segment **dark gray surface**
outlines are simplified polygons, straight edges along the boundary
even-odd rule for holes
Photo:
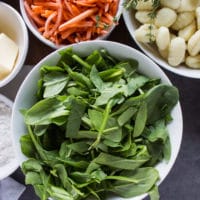
[[[164,70],[167,75],[174,85],[179,89],[180,95],[180,100],[183,113],[184,127],[182,145],[177,160],[170,173],[159,188],[161,200],[200,200],[200,190],[200,125],[199,121],[200,115],[200,80],[192,79],[179,76],[165,70]],[[25,65],[18,76],[9,84],[5,87],[0,89],[0,93],[4,94],[13,100],[21,83],[24,79],[27,73],[31,70],[32,66],[26,66],[36,64],[41,59],[53,50],[43,44],[30,33],[29,32],[30,40],[30,46]],[[125,26],[122,17],[119,24],[107,40],[117,41],[131,46],[137,48],[129,34]],[[28,186],[26,190],[20,198],[19,200],[38,200],[31,187]],[[24,183],[24,177],[19,168],[12,176],[13,178],[22,183]],[[4,0],[17,9],[19,9],[18,0]]]

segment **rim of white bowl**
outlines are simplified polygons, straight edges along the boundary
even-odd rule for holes
[[[33,22],[32,21],[28,16],[26,13],[26,9],[25,11],[23,0],[21,0],[19,2],[20,4],[20,8],[22,16],[26,24],[31,32],[43,43],[54,49],[56,49],[56,47],[53,42],[50,41],[43,37],[42,36],[36,29],[37,29]]]
[[[24,33],[23,42],[24,40],[24,47],[22,52],[21,53],[21,58],[15,66],[11,73],[6,77],[2,80],[0,80],[0,87],[2,87],[9,83],[11,80],[15,78],[18,73],[21,69],[25,61],[27,55],[29,43],[28,32],[27,28],[24,21],[21,16],[18,12],[17,10],[16,10],[11,6],[3,2],[0,2],[0,6],[3,6],[8,9],[15,14],[17,18],[21,25],[22,29],[22,30]]]
[[[151,59],[155,62],[161,67],[173,73],[184,77],[198,79],[200,78],[200,69],[193,69],[188,67],[188,68],[182,65],[182,64],[178,67],[174,67],[169,65],[161,56],[159,56],[157,51],[149,45],[147,43],[146,45],[141,43],[137,41],[133,33],[134,33],[135,29],[134,28],[133,21],[136,21],[132,15],[133,12],[129,10],[124,9],[123,13],[122,13],[125,24],[128,30],[130,35],[139,48]]]
[[[77,47],[83,44],[89,46],[90,43],[94,43],[99,46],[97,47],[104,47],[105,43],[109,43],[113,45],[118,45],[116,46],[121,47],[129,49],[139,55],[145,57],[145,59],[157,68],[159,74],[162,74],[162,78],[165,80],[166,84],[168,84],[173,85],[169,78],[161,68],[147,56],[138,50],[130,46],[116,42],[111,41],[99,40],[95,40],[93,41],[87,41],[78,43],[71,44],[65,47],[56,50],[52,52],[37,63],[36,65],[26,77],[20,87],[16,96],[16,99],[14,103],[14,108],[12,108],[16,111],[19,101],[20,96],[23,96],[24,87],[26,87],[26,83],[28,79],[32,76],[32,71],[38,71],[39,69],[45,62],[47,60],[54,54],[58,54],[58,52],[70,47],[77,46]],[[173,110],[178,117],[177,116],[177,121],[179,121],[179,127],[180,137],[178,142],[180,142],[175,146],[174,147],[174,154],[173,158],[171,157],[169,162],[167,163],[168,167],[168,169],[162,173],[162,180],[158,181],[157,185],[160,185],[165,179],[171,170],[174,165],[178,155],[179,154],[182,141],[183,129],[183,119],[182,112],[179,100],[176,106],[176,109]],[[149,194],[144,194],[133,198],[133,200],[140,200],[146,197]],[[124,198],[118,197],[116,198],[118,199],[111,199],[114,200],[125,200]],[[12,127],[14,123],[14,121],[15,115],[13,115],[12,118]],[[22,154],[21,150],[18,149],[18,154]],[[24,155],[19,159],[25,158],[23,159],[26,159]],[[128,198],[127,200],[132,200],[132,198]],[[155,167],[160,165],[159,164],[155,166]],[[20,160],[20,164],[21,162],[23,160]]]
[[[0,168],[2,173],[0,173],[0,180],[1,180],[12,174],[19,166],[19,163],[17,159],[17,157],[15,154],[15,158],[10,161],[10,162],[5,165],[1,167]],[[11,108],[11,110],[13,106],[13,102],[8,98],[2,94],[0,94],[0,101],[1,101]],[[13,145],[14,148],[14,139],[12,134],[10,134],[11,136],[12,141]],[[10,119],[11,121],[11,118]]]
[[[72,45],[70,44],[62,45],[58,46],[56,45],[52,42],[41,35],[37,29],[36,25],[35,24],[32,19],[29,18],[26,12],[24,5],[23,0],[20,0],[19,3],[20,3],[20,7],[21,13],[23,17],[25,22],[29,29],[40,41],[53,49],[59,49],[64,47],[67,46]],[[116,18],[119,20],[123,12],[123,4],[124,0],[120,0],[119,5],[118,12],[117,10]],[[112,25],[112,26],[107,34],[99,37],[93,40],[101,40],[105,39],[109,36],[116,26],[117,25]]]

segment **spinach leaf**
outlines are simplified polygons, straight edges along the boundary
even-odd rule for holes
[[[34,105],[28,110],[27,111],[25,115],[25,120],[26,124],[31,125],[46,125],[51,124],[53,119],[61,116],[65,116],[69,115],[69,112],[66,108],[64,104],[64,101],[60,101],[57,97],[52,97],[54,98],[50,98],[44,99],[38,102]]]
[[[171,145],[170,141],[169,136],[168,136],[164,144],[163,152],[164,158],[167,162],[170,160],[171,154]]]
[[[60,58],[57,64],[58,66],[62,66],[62,63],[65,62],[66,64],[72,66],[70,65],[74,65],[74,59],[72,58],[73,52],[72,48],[65,48],[67,49],[60,50],[59,53],[61,57]]]
[[[101,95],[97,97],[95,104],[97,106],[106,105],[109,101],[110,100],[118,94],[122,93],[122,92],[121,88],[118,88],[118,86],[114,84],[115,85],[110,86],[112,87],[108,87],[104,88],[101,92]]]
[[[128,98],[122,103],[121,104],[119,108],[114,112],[113,111],[112,116],[118,115],[120,114],[131,107],[137,107],[135,108],[139,107],[140,103],[142,102],[144,98],[144,94],[143,94],[141,95],[140,95]]]
[[[36,125],[34,128],[34,134],[38,135],[36,136],[41,136],[45,134],[49,126],[47,125]]]
[[[28,184],[37,185],[41,185],[42,183],[42,181],[39,173],[35,172],[27,172],[26,175],[25,183]]]
[[[158,187],[156,186],[154,186],[149,192],[150,199],[153,200],[159,200],[160,199],[159,190],[158,192]]]
[[[156,121],[154,125],[155,126],[151,126],[150,125],[149,130],[150,131],[147,137],[148,140],[152,142],[154,142],[158,140],[161,140],[164,144],[165,142],[168,137],[168,133],[165,125],[165,121],[163,120],[158,120],[160,121]]]
[[[74,200],[73,196],[68,192],[64,189],[60,187],[55,187],[57,186],[50,185],[50,186],[47,191],[48,191],[48,194],[49,192],[51,198],[53,198],[57,200]]]
[[[103,81],[109,82],[113,81],[114,82],[120,80],[120,78],[124,75],[125,71],[125,69],[116,67],[110,69],[108,69],[100,72],[99,75]]]
[[[84,91],[76,87],[69,87],[67,90],[67,91],[70,95],[77,96],[78,98],[78,96],[82,97],[86,97],[90,94],[86,91]]]
[[[106,62],[99,51],[100,50],[95,50],[84,60],[92,66],[94,65],[98,68],[102,69],[106,68],[107,63]]]
[[[100,142],[102,135],[104,131],[104,129],[105,129],[109,119],[109,115],[111,111],[112,107],[112,101],[109,101],[107,105],[106,106],[105,110],[104,110],[102,122],[99,128],[97,137],[95,141],[90,147],[90,149],[97,146]]]
[[[141,76],[138,76],[131,78],[128,79],[128,85],[127,83],[126,88],[127,92],[126,90],[126,96],[130,96],[135,93],[135,91],[142,87],[149,79],[147,77],[143,76],[139,75]]]
[[[135,125],[133,135],[135,137],[137,137],[141,135],[145,127],[147,118],[147,106],[145,101],[141,103],[140,107],[136,116],[135,123]]]
[[[44,98],[53,97],[61,93],[62,91],[65,87],[69,80],[69,77],[66,76],[66,74],[59,72],[52,72],[47,74],[43,77],[44,85],[45,89],[44,90],[43,96]]]
[[[89,118],[90,118],[93,129],[99,131],[102,123],[103,121],[103,113],[99,111],[93,109],[89,109],[88,112]]]
[[[63,67],[55,66],[50,65],[52,66],[47,65],[43,65],[42,67],[41,65],[40,72],[42,78],[43,78],[45,74],[53,72],[63,72],[66,71],[62,68]]]
[[[139,156],[134,159],[125,159],[121,157],[115,156],[105,153],[100,153],[98,157],[95,160],[96,163],[99,164],[109,166],[114,168],[123,169],[132,170],[136,169],[142,165],[147,161],[149,160],[149,157],[142,156],[141,159]]]
[[[78,132],[81,124],[81,119],[85,111],[86,106],[84,102],[80,99],[76,98],[74,98],[71,103],[71,109],[69,114],[67,123],[66,128],[66,137],[72,137],[72,135],[77,135]],[[76,121],[76,123],[73,122]]]
[[[89,78],[83,74],[72,70],[66,63],[63,63],[64,68],[65,68],[68,73],[70,78],[74,80],[76,83],[82,87],[85,87],[91,89],[93,87],[91,82]]]
[[[66,165],[67,166],[69,166],[80,169],[86,169],[89,164],[88,162],[83,160],[77,161],[70,159],[62,159],[58,157],[57,160]]]
[[[119,180],[113,183],[112,188],[109,190],[117,194],[122,197],[127,198],[134,197],[145,193],[149,191],[153,186],[156,180],[157,181],[159,177],[157,170],[156,170],[153,168],[148,167],[146,168],[140,168],[134,171],[123,171],[120,175],[120,176],[124,176],[134,180],[133,182],[121,180]]]
[[[22,136],[21,137],[20,139],[21,149],[24,155],[30,158],[33,158],[35,154],[35,148],[30,136],[30,135],[27,134]]]
[[[118,118],[118,122],[120,126],[122,126],[130,120],[135,114],[137,110],[137,109],[133,107],[130,107],[122,113]]]
[[[98,71],[95,66],[96,65],[94,65],[91,70],[90,74],[90,78],[93,83],[98,90],[99,92],[103,89],[104,85],[104,84],[101,78],[98,73]]]
[[[158,120],[163,118],[168,114],[169,114],[172,109],[176,104],[179,98],[178,91],[175,87],[167,85],[161,84],[150,89],[146,94],[146,98],[145,98],[147,105],[148,115],[147,119],[147,123],[150,124]]]
[[[25,173],[31,171],[39,173],[41,172],[43,168],[42,167],[42,163],[39,161],[35,159],[32,158],[28,160],[23,162],[22,167],[23,172]]]

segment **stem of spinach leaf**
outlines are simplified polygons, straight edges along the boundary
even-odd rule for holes
[[[73,53],[72,58],[78,62],[80,64],[88,71],[90,71],[92,67],[91,65],[86,62],[76,54],[74,54]]]
[[[26,126],[28,127],[28,131],[32,141],[36,149],[42,160],[47,160],[47,158],[44,152],[42,147],[40,146],[35,137],[33,133],[30,125]]]
[[[137,184],[139,183],[139,181],[135,179],[127,177],[121,176],[106,176],[106,179],[114,180],[118,180],[122,181],[131,182]]]
[[[105,110],[103,114],[104,115],[102,123],[98,133],[97,137],[95,141],[89,148],[89,150],[96,147],[100,142],[102,134],[103,134],[105,127],[106,127],[110,112],[112,107],[112,102],[114,101],[110,100],[106,106]]]

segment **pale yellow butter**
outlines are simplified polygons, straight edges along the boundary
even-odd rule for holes
[[[0,79],[2,79],[6,77],[12,71],[16,61],[18,53],[18,47],[15,42],[11,39],[5,34],[4,33],[0,33]]]

